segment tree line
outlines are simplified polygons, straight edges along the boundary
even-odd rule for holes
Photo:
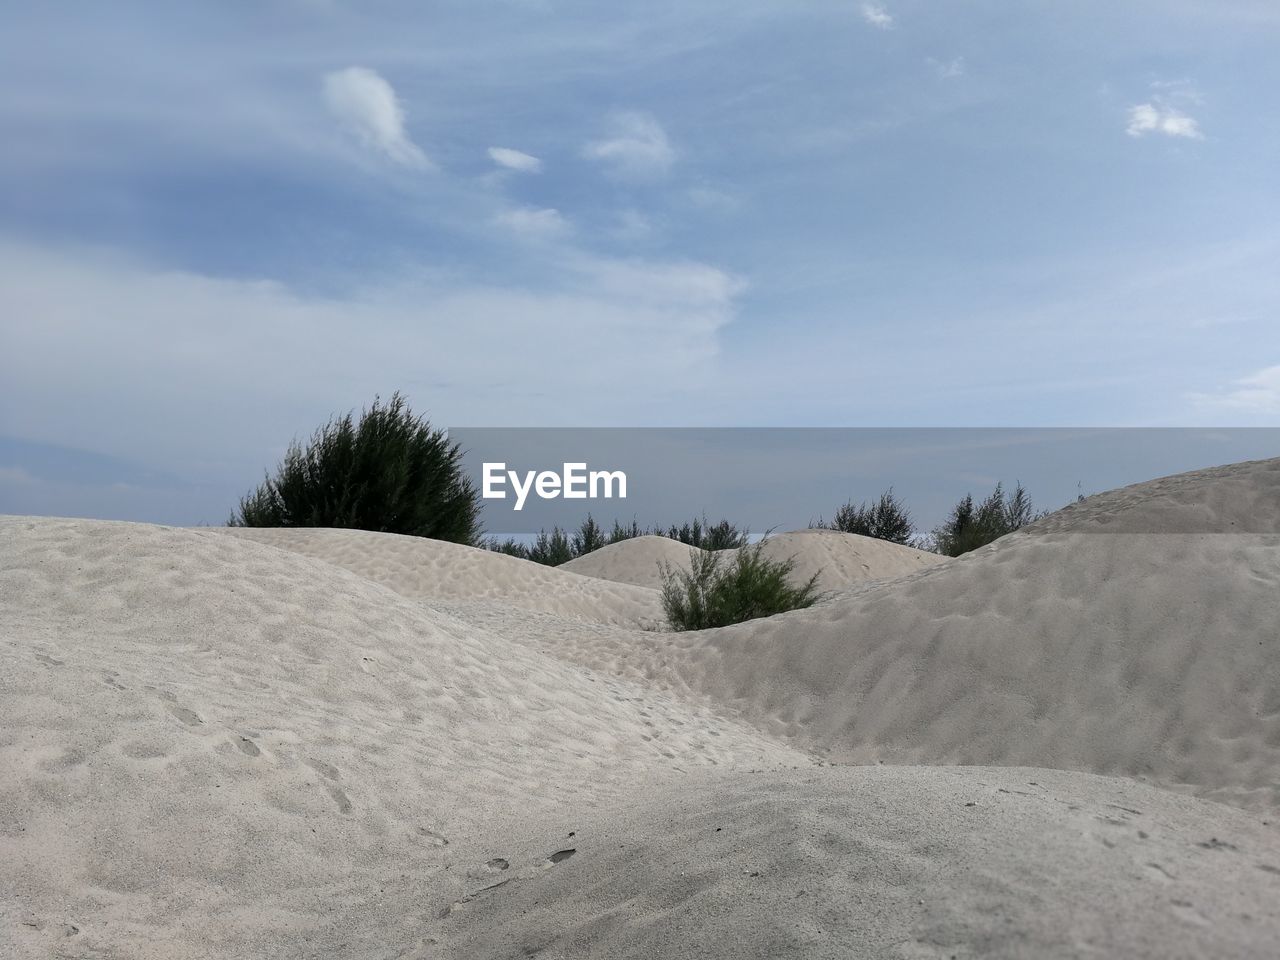
[[[629,525],[615,520],[607,531],[589,514],[576,530],[542,530],[532,542],[485,537],[480,525],[481,495],[463,469],[461,449],[423,417],[415,415],[398,391],[384,405],[379,398],[357,420],[352,413],[334,418],[315,431],[306,445],[294,440],[275,472],[242,498],[228,522],[233,526],[350,528],[418,536],[474,545],[554,567],[611,544],[646,535],[664,536],[706,551],[742,548],[749,543],[748,530],[725,519],[712,523],[705,516],[674,525],[643,528],[633,519]],[[958,557],[1023,527],[1040,516],[1020,482],[1008,493],[1000,483],[981,501],[968,493],[958,501],[942,524],[927,533],[918,532],[909,510],[891,488],[872,500],[840,505],[829,522],[819,519],[809,527],[836,530]]]

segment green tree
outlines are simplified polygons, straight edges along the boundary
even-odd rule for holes
[[[484,549],[524,559],[529,559],[529,546],[513,538],[502,540],[495,538],[490,538],[484,542]]]
[[[414,415],[398,391],[385,406],[378,397],[356,422],[351,412],[317,429],[305,447],[295,439],[273,477],[269,473],[259,487],[242,498],[228,525],[251,527],[337,527],[412,535],[469,544],[480,541],[480,495],[463,470],[461,447],[450,443],[444,431],[433,429],[424,417]]]
[[[624,526],[615,519],[613,527],[608,537],[608,543],[612,544],[639,537],[646,533],[639,526],[634,517],[632,523],[628,526]]]
[[[1001,483],[997,483],[993,492],[980,504],[976,504],[971,494],[967,494],[958,502],[945,522],[933,532],[935,547],[940,554],[953,557],[977,549],[1030,523],[1044,514],[1036,514],[1029,496],[1020,482],[1010,496],[1005,494]]]
[[[573,535],[571,547],[574,558],[594,551],[606,545],[608,541],[600,527],[589,512],[587,517],[580,525],[578,531]]]
[[[562,529],[556,526],[549,535],[545,529],[540,531],[533,545],[529,549],[527,559],[550,566],[558,566],[571,560],[575,557],[570,539]]]
[[[820,520],[818,526],[843,532],[904,544],[910,543],[915,534],[914,524],[907,509],[890,488],[871,504],[864,502],[855,507],[850,501],[839,508],[831,524],[823,524]]]
[[[672,525],[665,530],[655,527],[654,534],[663,535],[691,546],[707,550],[717,550],[732,549],[746,545],[748,541],[747,533],[726,520],[722,520],[713,525],[703,518],[695,518],[678,526]]]

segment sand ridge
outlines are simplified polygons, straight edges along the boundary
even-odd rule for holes
[[[1096,494],[1066,507],[1035,523],[1029,532],[1162,533],[1280,533],[1280,458],[1232,464],[1179,474]]]
[[[549,567],[496,552],[436,540],[355,530],[307,529],[214,528],[209,534],[234,536],[323,560],[390,588],[401,595],[422,601],[445,600],[494,601],[509,604],[523,611],[542,612],[606,623],[651,626],[662,621],[661,605],[655,592],[626,583],[616,583],[577,575],[566,567]]]
[[[330,564],[235,537],[133,524],[7,518],[0,521],[0,608],[5,626],[0,665],[0,901],[10,905],[4,934],[21,956],[58,946],[64,926],[79,929],[69,947],[86,952],[128,943],[128,956],[291,955],[287,937],[332,938],[392,876],[399,883],[463,885],[452,866],[456,852],[508,821],[621,798],[631,790],[696,771],[808,764],[806,757],[723,718],[623,680],[584,671],[450,618]]]

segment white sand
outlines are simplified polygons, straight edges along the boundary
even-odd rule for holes
[[[656,624],[664,619],[656,591],[575,574],[565,566],[554,568],[498,553],[422,538],[353,530],[230,528],[217,531],[323,560],[387,587],[403,596],[424,601],[493,601],[514,607],[523,613],[549,613],[603,623]]]
[[[510,867],[449,908],[443,931],[459,956],[600,958],[619,957],[821,958],[1262,957],[1275,947],[1280,930],[1280,877],[1276,831],[1237,811],[1124,781],[1029,768],[834,767],[808,773],[746,775],[669,790],[575,825],[575,837],[549,832],[500,849]],[[546,855],[571,847],[575,854],[553,866]]]
[[[0,518],[0,957],[716,957],[1260,957],[1280,954],[1280,676],[1280,461],[1185,476],[1103,495],[977,553],[888,580],[845,568],[846,595],[821,607],[716,631],[679,635],[639,629],[656,608],[654,591],[446,544],[346,531],[189,530],[77,520]],[[840,558],[827,534],[799,533],[794,545]],[[817,757],[874,765],[822,767]]]

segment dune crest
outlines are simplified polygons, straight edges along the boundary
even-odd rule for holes
[[[655,592],[624,583],[613,583],[577,575],[566,566],[551,567],[488,550],[437,540],[365,531],[316,528],[216,528],[209,533],[234,536],[328,562],[413,599],[428,601],[492,601],[511,605],[525,611],[580,618],[603,623],[650,625],[662,621],[661,607]]]

